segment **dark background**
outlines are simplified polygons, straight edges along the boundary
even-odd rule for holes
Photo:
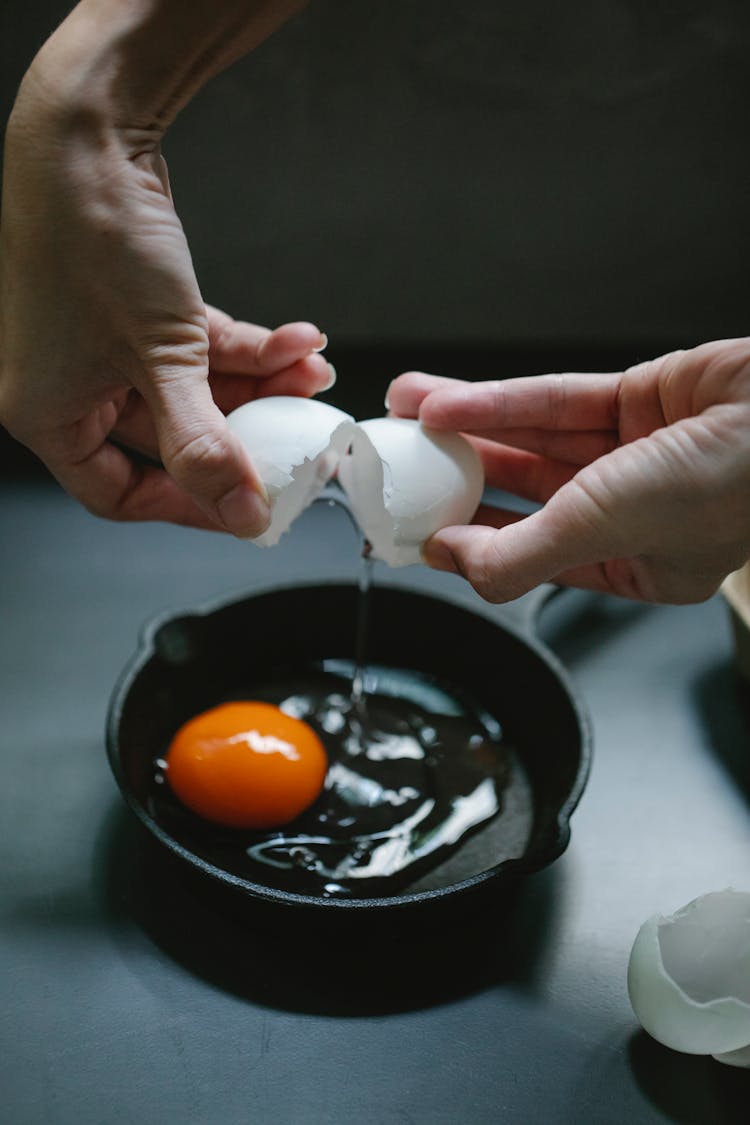
[[[314,319],[328,334],[340,382],[329,398],[360,416],[382,412],[382,395],[393,373],[412,366],[478,378],[574,367],[611,369],[673,347],[747,332],[749,152],[748,138],[750,9],[743,0],[581,0],[559,5],[530,0],[521,5],[488,0],[381,0],[370,4],[317,0],[260,49],[207,86],[176,122],[165,144],[177,205],[186,226],[203,294],[235,315],[270,325],[293,319]],[[0,113],[5,121],[24,68],[70,4],[5,0],[0,8]],[[32,465],[15,451],[15,469]]]

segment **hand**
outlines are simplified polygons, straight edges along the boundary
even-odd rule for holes
[[[0,421],[43,460],[65,488],[96,514],[118,519],[164,519],[196,526],[222,527],[239,535],[260,533],[269,519],[263,491],[246,454],[226,425],[223,413],[260,394],[314,394],[331,382],[330,366],[312,351],[325,343],[318,329],[309,323],[288,324],[272,332],[231,318],[203,305],[186,240],[171,199],[165,163],[158,149],[137,155],[115,131],[93,138],[66,133],[30,104],[28,92],[9,129],[3,202],[0,346]],[[132,457],[122,445],[161,459],[166,469],[147,466]]]
[[[544,581],[608,592],[637,600],[680,603],[702,601],[713,594],[727,574],[741,567],[750,555],[750,338],[714,342],[647,362],[616,374],[562,374],[472,384],[416,373],[401,375],[387,392],[391,413],[419,418],[426,427],[466,432],[481,454],[488,484],[544,506],[529,516],[483,506],[470,526],[444,529],[425,544],[424,559],[435,568],[461,573],[484,599],[495,603],[511,600]]]
[[[41,51],[25,77],[7,129],[0,250],[0,422],[45,462],[63,486],[96,514],[117,519],[160,519],[247,535],[260,534],[270,518],[264,491],[244,449],[225,424],[224,413],[261,394],[311,395],[331,385],[332,369],[317,352],[326,340],[312,323],[288,324],[273,331],[237,321],[203,304],[183,231],[173,204],[160,142],[166,127],[202,82],[267,35],[299,5],[298,0],[247,0],[242,5],[206,0],[186,7],[167,0],[132,5],[99,1],[80,3]],[[164,467],[145,464],[132,450],[161,461]]]

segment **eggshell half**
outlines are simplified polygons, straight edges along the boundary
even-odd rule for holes
[[[351,416],[329,404],[317,400],[291,396],[269,396],[245,404],[228,415],[227,422],[244,444],[268,493],[272,516],[270,525],[254,542],[262,546],[274,546],[298,515],[316,499],[335,472],[341,457],[351,441],[355,424]]]
[[[646,1031],[666,1046],[689,1054],[712,1055],[732,1065],[750,1065],[750,893],[729,889],[703,895],[668,917],[654,916],[643,924],[632,948],[628,971],[628,989],[634,1012]]]
[[[373,549],[373,556],[395,567],[420,563],[420,547],[430,536],[443,527],[470,522],[481,498],[484,482],[481,460],[473,447],[462,435],[426,430],[416,419],[378,418],[359,423],[353,432],[350,451],[342,458],[338,473],[339,481],[347,495],[354,515]]]

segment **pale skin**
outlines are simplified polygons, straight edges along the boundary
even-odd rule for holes
[[[315,394],[331,384],[332,370],[318,352],[326,341],[315,324],[297,322],[270,329],[237,321],[204,303],[170,191],[161,143],[177,113],[212,76],[249,51],[305,4],[300,0],[82,0],[39,54],[24,80],[7,131],[0,247],[0,422],[39,456],[69,492],[100,516],[119,519],[160,519],[252,537],[264,530],[270,513],[251,460],[226,427],[225,413],[260,394]],[[482,506],[470,527],[444,529],[424,546],[425,562],[461,574],[490,602],[508,601],[546,580],[648,601],[688,602],[706,599],[750,554],[750,339],[713,342],[610,375],[567,374],[469,384],[414,372],[399,377],[388,392],[391,413],[419,418],[429,427],[466,432],[480,451],[489,484],[544,505],[530,517]]]
[[[418,417],[430,429],[464,431],[480,452],[488,484],[544,506],[528,516],[484,505],[471,526],[444,528],[425,545],[424,560],[435,568],[462,574],[486,601],[509,601],[544,581],[612,593],[635,600],[678,603],[698,602],[711,596],[728,574],[743,565],[750,555],[750,338],[714,342],[646,362],[619,374],[562,374],[471,384],[414,372],[398,377],[388,391],[389,408],[396,415]]]
[[[248,536],[261,533],[270,518],[266,498],[248,455],[225,424],[225,413],[258,395],[318,393],[332,383],[332,369],[318,352],[327,342],[316,325],[296,321],[273,330],[236,320],[204,303],[172,196],[160,143],[177,112],[206,80],[262,39],[303,4],[231,0],[184,5],[173,0],[84,0],[47,43],[24,79],[7,131],[0,250],[0,423],[41,458],[65,488],[95,514],[117,519],[160,519]],[[164,465],[144,463],[138,452]]]

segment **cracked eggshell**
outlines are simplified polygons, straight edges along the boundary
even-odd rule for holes
[[[318,400],[292,396],[271,396],[246,403],[228,415],[227,420],[230,428],[240,439],[247,450],[268,494],[271,511],[271,522],[268,529],[252,541],[262,546],[274,546],[300,513],[313,502],[336,471],[340,459],[351,441],[355,423],[350,415]]]
[[[668,1047],[691,1054],[711,1055],[733,1066],[750,1066],[750,1031],[750,893],[729,889],[701,896],[670,916],[654,916],[643,924],[633,945],[628,970],[628,991],[635,1014],[647,1032]]]
[[[482,463],[473,446],[462,435],[426,430],[416,419],[378,418],[359,423],[353,432],[351,448],[339,465],[339,481],[347,495],[354,515],[372,547],[373,556],[397,567],[421,562],[420,548],[429,537],[443,527],[470,522],[481,499],[484,483]]]

